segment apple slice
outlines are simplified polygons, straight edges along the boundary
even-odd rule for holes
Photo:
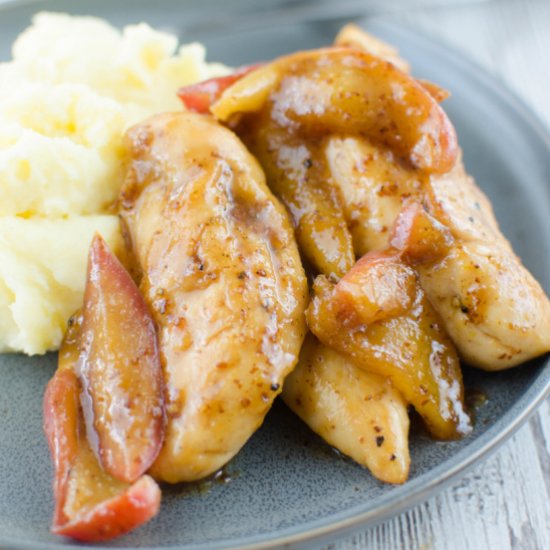
[[[405,261],[413,265],[435,262],[443,259],[450,251],[454,244],[454,240],[451,231],[427,212],[420,203],[414,200],[409,200],[403,207],[394,224],[390,238],[390,246],[398,250]]]
[[[155,327],[146,305],[130,275],[108,249],[104,241],[96,234],[90,250],[87,281],[85,289],[82,328],[82,348],[76,368],[84,388],[81,397],[89,442],[106,472],[123,481],[132,482],[144,473],[156,458],[163,443],[165,421],[162,374]]]
[[[55,466],[54,490],[56,505],[52,529],[53,533],[91,542],[107,540],[128,532],[146,522],[157,514],[160,503],[160,489],[151,477],[143,476],[132,485],[120,481],[105,473],[89,446],[84,433],[84,427],[78,402],[79,382],[73,370],[59,370],[47,386],[44,402],[44,425]]]
[[[226,90],[211,107],[211,111],[220,121],[229,122],[238,114],[253,113],[264,117],[266,108],[272,120],[293,132],[317,140],[332,134],[355,134],[388,146],[398,155],[408,159],[415,168],[425,173],[446,173],[455,163],[458,151],[456,132],[450,120],[431,94],[436,93],[433,86],[429,89],[390,63],[365,51],[344,47],[334,47],[296,53],[282,57],[241,78]]]
[[[52,533],[69,537],[86,542],[97,542],[109,540],[127,533],[151,519],[158,513],[160,502],[160,489],[154,480],[150,476],[146,475],[140,478],[127,489],[120,494],[110,499],[100,503],[86,512],[76,515],[75,518],[62,525],[52,527]]]
[[[251,65],[240,67],[231,74],[221,77],[212,78],[198,83],[183,87],[178,90],[178,95],[186,108],[190,111],[205,114],[209,113],[210,107],[215,101],[217,101],[224,91],[243,77],[261,66],[260,63]]]
[[[376,256],[369,254],[361,258],[354,266],[339,282],[335,289],[335,299],[338,300],[340,315],[348,319],[353,319],[360,324],[369,324],[400,315],[405,315],[412,306],[417,284],[415,274],[405,265],[390,263],[385,255]]]
[[[431,434],[438,439],[454,439],[471,432],[471,423],[464,406],[462,378],[457,354],[438,317],[419,284],[414,270],[393,252],[374,252],[366,255],[335,285],[322,275],[316,278],[313,289],[314,295],[305,316],[311,331],[326,345],[342,353],[358,366],[369,372],[389,378],[393,385],[423,418]]]
[[[69,520],[64,511],[64,507],[71,468],[77,454],[78,446],[78,433],[77,429],[79,405],[78,396],[78,380],[71,370],[63,371],[59,369],[48,384],[45,392],[43,408],[44,427],[55,469],[54,486],[55,508],[53,524],[58,526]]]
[[[73,325],[69,329],[59,354],[59,367],[46,389],[43,408],[44,428],[55,467],[54,492],[56,504],[51,532],[84,541],[103,541],[125,533],[149,520],[158,512],[160,501],[160,490],[150,476],[143,476],[132,485],[115,479],[103,470],[87,441],[82,413],[79,402],[80,384],[74,370],[78,355],[79,342],[77,338],[81,317],[76,316]]]

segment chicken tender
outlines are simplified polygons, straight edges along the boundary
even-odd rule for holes
[[[375,477],[388,483],[403,483],[407,480],[410,462],[408,443],[409,419],[405,400],[386,378],[363,370],[346,357],[322,344],[310,332],[304,341],[298,365],[285,381],[282,397],[286,404],[314,431],[339,450],[370,470]]]
[[[500,230],[489,201],[465,170],[460,157],[449,173],[427,176],[396,162],[391,151],[356,138],[331,138],[327,145],[326,153],[334,183],[338,187],[357,256],[385,248],[389,240],[391,228],[406,201],[414,197],[423,203],[431,215],[450,230],[454,241],[447,255],[435,262],[425,263],[417,267],[421,284],[464,360],[472,365],[488,370],[501,370],[515,366],[550,350],[550,302],[541,287],[523,265]]]
[[[153,313],[158,329],[160,354],[165,377],[167,422],[165,442],[151,473],[158,479],[175,482],[200,479],[217,470],[235,455],[262,422],[286,376],[296,364],[305,332],[304,312],[307,298],[307,284],[287,214],[268,189],[261,168],[233,133],[206,116],[187,113],[158,115],[132,128],[127,135],[128,169],[120,200],[121,215],[141,276],[140,288]]]

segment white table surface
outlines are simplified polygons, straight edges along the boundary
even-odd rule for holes
[[[325,550],[550,550],[550,398],[522,428],[496,452],[449,488],[415,508],[373,528],[328,546]],[[384,16],[389,21],[403,22],[460,50],[503,81],[528,103],[550,129],[550,0],[494,0],[483,4],[419,10],[412,13],[403,13]]]

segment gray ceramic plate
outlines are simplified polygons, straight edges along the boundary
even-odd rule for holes
[[[355,464],[336,455],[280,404],[276,404],[263,426],[228,467],[226,477],[206,486],[181,486],[165,490],[161,512],[154,521],[110,545],[117,547],[205,549],[226,548],[265,548],[287,544],[292,547],[315,546],[388,517],[427,497],[481,458],[513,432],[543,398],[550,385],[550,366],[546,357],[511,372],[492,375],[465,370],[466,385],[486,393],[490,401],[478,411],[474,434],[462,442],[435,443],[418,434],[411,438],[412,467],[410,481],[400,488],[381,484]],[[535,276],[550,290],[550,239],[550,193],[550,140],[531,113],[496,81],[454,53],[406,29],[365,22],[366,27],[395,44],[413,64],[416,74],[435,81],[453,91],[453,97],[444,104],[457,128],[467,167],[491,198],[504,231]],[[75,548],[48,533],[53,506],[51,487],[52,470],[41,426],[41,403],[44,386],[54,371],[56,357],[52,355],[45,357],[0,356],[0,548]],[[200,37],[208,44],[211,58],[239,65],[284,53],[329,43],[341,22],[321,23],[308,22],[284,27],[233,33],[207,33]],[[119,24],[143,20],[175,31],[190,18],[224,4],[207,0],[199,2],[103,0],[77,3],[66,0],[40,3],[49,9],[97,14]],[[7,58],[9,44],[38,8],[38,1],[0,7],[0,58]]]

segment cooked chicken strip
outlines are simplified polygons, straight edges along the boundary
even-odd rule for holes
[[[408,442],[409,419],[406,402],[392,386],[389,380],[361,369],[339,353],[323,345],[310,333],[305,340],[298,365],[285,381],[282,397],[286,404],[314,431],[339,450],[370,470],[377,479],[391,483],[403,483],[407,480],[410,461]]]
[[[452,230],[455,244],[448,256],[435,264],[418,266],[421,283],[441,316],[450,335],[457,344],[465,361],[488,370],[499,370],[515,366],[550,350],[550,302],[544,291],[514,253],[509,243],[499,230],[490,202],[459,163],[451,172],[443,176],[430,178],[426,201],[429,213]]]
[[[217,470],[235,454],[261,424],[286,376],[296,363],[305,332],[303,313],[307,298],[307,284],[287,214],[268,189],[261,168],[232,132],[222,127],[209,117],[186,113],[158,115],[130,129],[126,141],[129,158],[127,176],[121,193],[121,215],[142,274],[141,290],[153,313],[159,331],[159,344],[165,377],[168,420],[164,447],[152,468],[152,474],[158,479],[175,482],[199,479]]]
[[[512,367],[550,350],[550,302],[540,286],[522,264],[499,229],[489,201],[465,171],[460,158],[449,173],[427,176],[397,163],[391,151],[352,137],[330,139],[326,148],[327,162],[339,191],[357,255],[384,248],[388,243],[389,231],[407,198],[416,197],[424,203],[431,215],[450,229],[454,240],[454,246],[443,260],[418,266],[421,284],[442,320],[465,362],[489,370],[498,370]]]

